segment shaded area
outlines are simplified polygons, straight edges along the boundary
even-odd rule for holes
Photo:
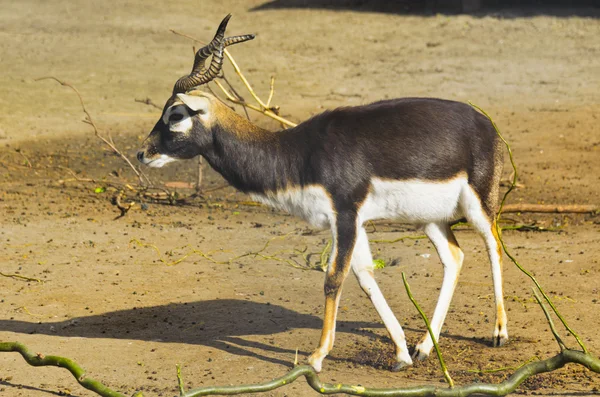
[[[68,337],[128,339],[158,342],[195,344],[209,346],[235,355],[255,357],[268,362],[289,366],[290,362],[280,360],[268,355],[269,352],[278,354],[283,353],[293,358],[295,350],[256,341],[245,340],[243,336],[258,335],[271,335],[301,328],[320,330],[322,326],[322,319],[312,315],[299,313],[281,306],[242,300],[228,299],[188,303],[174,303],[166,305],[123,310],[85,317],[79,317],[57,322],[31,322],[15,320],[0,320],[0,330],[18,333],[53,335]],[[360,335],[377,340],[379,344],[386,344],[393,350],[392,343],[387,336],[383,337],[363,329],[383,328],[383,323],[363,321],[337,321],[337,332]],[[489,345],[487,340],[443,333],[441,337],[472,342],[482,345]],[[423,332],[406,326],[405,331]],[[248,349],[260,349],[264,354],[257,353]],[[311,352],[299,351],[299,353],[307,355]],[[358,362],[366,360],[358,357]],[[367,364],[371,360],[366,358]]]
[[[62,396],[67,395],[63,392],[59,391],[48,390],[40,388],[27,385],[13,383],[7,380],[0,380],[0,386],[8,387],[13,389],[22,390],[34,391],[42,393],[45,393],[49,395],[58,396]],[[72,397],[76,397],[79,395],[70,393],[68,395]]]
[[[265,352],[285,353],[293,357],[296,350],[280,348],[274,345],[244,340],[242,336],[257,335],[269,335],[288,331],[293,328],[321,329],[322,321],[319,317],[299,313],[277,305],[232,299],[225,299],[183,303],[174,303],[166,305],[123,310],[91,316],[74,318],[58,322],[31,322],[12,320],[0,320],[0,330],[19,333],[57,335],[67,337],[130,339],[147,341],[197,344],[213,347],[236,355],[257,357],[265,361],[289,366],[289,362],[251,352],[248,348],[260,349]],[[383,328],[382,324],[367,322],[348,322],[338,321],[338,332],[346,332],[359,333],[358,328]]]
[[[574,16],[600,18],[600,3],[596,0],[576,0],[572,1],[556,0],[399,0],[395,1],[377,0],[271,0],[249,10],[254,11],[293,8],[303,8],[339,10],[347,10],[361,12],[375,12],[426,16],[440,14],[457,14],[464,13],[476,16],[492,16],[500,18],[512,18],[529,17],[541,15],[547,15],[559,17],[570,17]]]

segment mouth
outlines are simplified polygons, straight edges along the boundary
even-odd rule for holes
[[[160,155],[160,156],[156,158],[150,159],[144,157],[138,156],[138,160],[144,164],[150,167],[155,168],[160,168],[169,163],[176,161],[177,160],[171,157],[163,154]]]

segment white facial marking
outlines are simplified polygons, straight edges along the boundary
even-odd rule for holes
[[[188,110],[186,106],[180,103],[176,103],[167,109],[164,114],[162,120],[168,127],[171,132],[187,133],[192,129],[193,123],[192,119],[189,114]]]
[[[200,119],[206,123],[209,123],[211,118],[210,111],[210,99],[203,95],[197,95],[177,94],[178,99],[186,106],[193,111],[198,113],[194,116]]]
[[[157,168],[159,168],[169,163],[178,160],[176,159],[163,154],[161,154],[158,158],[150,159],[143,158],[143,162],[144,164],[150,167]]]

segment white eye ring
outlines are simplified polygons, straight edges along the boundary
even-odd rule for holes
[[[177,123],[183,120],[184,116],[183,114],[174,112],[169,115],[169,123]]]

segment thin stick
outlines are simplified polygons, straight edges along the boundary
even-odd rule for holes
[[[584,353],[589,352],[581,339],[567,323],[543,289],[535,277],[521,265],[518,262],[509,252],[502,238],[499,238],[503,250],[512,262],[526,275],[533,281],[539,291],[567,330],[576,340]],[[489,119],[498,136],[502,140],[506,147],[509,154],[510,162],[514,171],[512,182],[508,189],[505,193],[501,201],[495,223],[496,232],[500,237],[501,231],[499,225],[499,220],[507,197],[514,188],[515,188],[518,175],[516,164],[515,164],[511,148],[507,141],[503,137],[495,123],[489,115],[481,108],[469,101],[468,103],[474,108],[479,111]]]
[[[239,94],[235,88],[230,82],[225,75],[224,71],[221,71],[222,75],[221,79],[226,83],[233,94],[242,102],[246,103],[245,99]],[[243,106],[242,107],[247,119],[250,120],[250,116],[247,107]]]
[[[125,216],[131,208],[133,208],[135,204],[136,203],[132,201],[124,205],[121,201],[122,197],[124,197],[124,192],[125,191],[121,190],[120,191],[116,193],[112,200],[112,204],[116,206],[120,211],[120,215],[115,219],[118,219]]]
[[[324,272],[327,270],[328,264],[329,254],[331,249],[332,243],[332,239],[328,240],[320,255],[320,261],[319,265],[320,269]]]
[[[153,102],[150,98],[145,98],[147,99],[135,99],[135,102],[142,103],[150,106],[155,108],[159,110],[162,110],[162,108],[158,105]]]
[[[203,157],[199,155],[198,164],[197,175],[197,179],[196,183],[195,190],[197,194],[200,194],[202,190],[203,170]]]
[[[547,309],[540,298],[536,290],[532,288],[532,291],[536,300],[543,311],[549,325],[552,333],[555,339],[558,344],[561,351],[567,349],[567,347],[560,337],[555,327],[552,319]]]
[[[402,279],[408,296],[411,301],[421,316],[426,326],[430,336],[434,345],[434,348],[438,357],[440,364],[442,370],[445,378],[451,388],[454,388],[454,383],[449,373],[446,365],[444,361],[440,350],[434,334],[427,317],[420,307],[416,300],[414,298],[412,294],[404,272],[402,272]]]
[[[274,95],[274,88],[275,76],[271,76],[270,87],[269,95],[267,100],[266,107],[269,108],[270,108],[271,101]]]
[[[182,377],[181,370],[181,366],[178,364],[176,364],[177,375],[178,387],[180,395],[181,396],[183,396],[185,393],[184,383]]]
[[[22,156],[26,163],[29,168],[33,168],[32,164],[28,158],[21,150],[22,149],[15,149],[15,150],[18,154]]]
[[[291,122],[277,115],[271,111],[267,109],[262,109],[256,106],[237,99],[217,80],[213,80],[218,87],[224,92],[228,100],[234,103],[244,106],[261,113],[282,123],[286,125],[294,128],[297,124]]]
[[[504,367],[485,370],[473,370],[475,369],[466,370],[466,372],[472,373],[476,373],[485,374],[503,372],[509,370],[515,371],[532,362],[541,360],[536,356],[532,357],[526,361],[516,366],[508,367]]]
[[[86,116],[85,122],[93,127],[95,135],[107,145],[111,148],[111,150],[122,158],[129,166],[137,176],[141,184],[144,184],[143,178],[145,178],[147,183],[152,184],[148,178],[142,171],[138,171],[128,158],[117,148],[113,141],[109,133],[108,139],[100,135],[99,131],[86,107],[82,97],[78,90],[72,85],[53,76],[48,76],[35,79],[35,81],[49,80],[47,79],[53,80],[64,86],[68,87],[76,93],[79,99],[83,111]]]
[[[505,213],[526,212],[543,213],[593,213],[600,212],[600,205],[591,205],[577,204],[573,205],[563,204],[531,204],[523,203],[521,204],[508,204],[504,206],[502,212]]]
[[[27,281],[34,281],[39,283],[43,283],[43,281],[39,279],[35,278],[28,277],[17,274],[8,274],[0,272],[0,276],[6,277],[9,278],[13,278],[22,280]]]
[[[417,240],[424,239],[428,238],[424,235],[419,235],[415,236],[404,236],[396,239],[390,240],[384,240],[380,239],[370,240],[371,243],[394,243],[405,240]]]

